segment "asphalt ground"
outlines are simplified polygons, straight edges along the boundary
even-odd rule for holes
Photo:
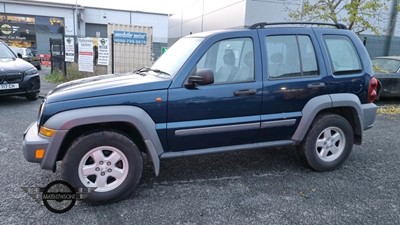
[[[354,146],[352,154],[341,168],[330,172],[315,172],[304,166],[294,148],[265,149],[232,153],[211,155],[161,161],[161,176],[155,177],[150,163],[146,161],[142,179],[135,193],[124,200],[117,203],[95,206],[80,202],[69,211],[63,214],[52,213],[32,199],[21,187],[44,187],[52,181],[60,179],[60,174],[40,169],[38,164],[26,162],[22,155],[21,149],[23,132],[37,117],[40,101],[28,101],[23,97],[2,97],[0,101],[0,164],[2,168],[0,175],[0,224],[191,224],[400,224],[400,167],[399,163],[400,155],[400,115],[378,114],[374,128],[365,132],[362,146]],[[400,106],[400,101],[394,100],[389,103]],[[384,106],[385,102],[378,104]]]
[[[39,95],[39,97],[44,98],[50,90],[51,90],[57,86],[57,84],[52,83],[46,80],[45,77],[46,75],[50,73],[50,67],[46,67],[42,66],[42,70],[39,71],[40,78],[41,84],[41,89]]]

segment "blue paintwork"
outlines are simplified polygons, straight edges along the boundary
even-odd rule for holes
[[[140,107],[149,114],[156,124],[156,129],[165,152],[170,152],[249,144],[261,142],[284,140],[290,140],[302,116],[301,111],[308,101],[314,97],[326,94],[337,93],[353,93],[359,97],[362,104],[367,102],[368,83],[373,73],[368,54],[359,39],[354,33],[344,30],[320,28],[269,28],[267,29],[255,29],[229,30],[204,33],[186,37],[204,37],[203,41],[186,61],[173,78],[152,76],[130,75],[119,76],[109,75],[80,80],[61,85],[47,96],[45,109],[41,121],[41,125],[53,115],[62,111],[80,108],[111,105],[130,105]],[[255,66],[255,81],[231,84],[214,84],[187,88],[184,84],[189,73],[207,50],[216,42],[225,39],[247,37],[253,39]],[[277,34],[304,34],[310,37],[315,49],[320,75],[293,79],[267,80],[267,70],[265,40],[266,36]],[[323,34],[339,34],[348,36],[353,42],[360,56],[363,69],[360,73],[349,76],[333,76],[327,53],[324,49]],[[179,136],[175,135],[175,131],[185,129],[202,128],[225,127],[258,123],[258,127],[237,131],[229,130],[198,135]],[[296,119],[294,125],[260,129],[261,122],[283,120],[281,119]],[[251,89],[256,90],[256,94],[247,96],[235,96],[233,91]],[[324,88],[309,88],[307,85],[320,82],[326,83]],[[155,98],[162,98],[162,102],[156,102]]]

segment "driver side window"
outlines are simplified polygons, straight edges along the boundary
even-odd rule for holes
[[[214,84],[234,83],[254,81],[254,60],[253,43],[251,38],[237,38],[235,39],[228,39],[215,43],[202,57],[195,67],[195,70],[206,69],[211,69],[214,74]]]

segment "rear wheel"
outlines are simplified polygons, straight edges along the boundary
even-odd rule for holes
[[[349,122],[344,117],[334,114],[322,114],[317,117],[312,124],[300,148],[301,155],[310,167],[318,171],[327,171],[335,169],[345,161],[349,155],[352,149],[354,141],[354,134],[353,129]]]
[[[120,200],[131,194],[135,189],[141,177],[143,165],[143,160],[140,152],[136,145],[128,138],[120,133],[109,131],[100,131],[78,138],[68,150],[62,165],[62,176],[66,181],[70,183],[75,187],[87,187],[96,189],[83,200],[85,201],[97,204],[116,201]]]

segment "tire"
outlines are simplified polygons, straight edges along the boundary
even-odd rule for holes
[[[26,94],[26,98],[29,100],[33,101],[38,99],[39,97],[39,92],[34,92]]]
[[[62,163],[62,178],[76,188],[83,187],[97,188],[87,196],[84,201],[94,204],[98,204],[114,202],[122,199],[133,193],[137,186],[141,177],[143,168],[143,158],[137,146],[128,138],[120,133],[109,131],[101,131],[82,136],[75,140],[67,152]]]
[[[334,114],[323,114],[316,117],[300,147],[300,154],[307,164],[313,169],[317,171],[330,171],[335,169],[341,165],[348,157],[352,149],[354,141],[354,134],[353,129],[349,122],[344,117]]]

